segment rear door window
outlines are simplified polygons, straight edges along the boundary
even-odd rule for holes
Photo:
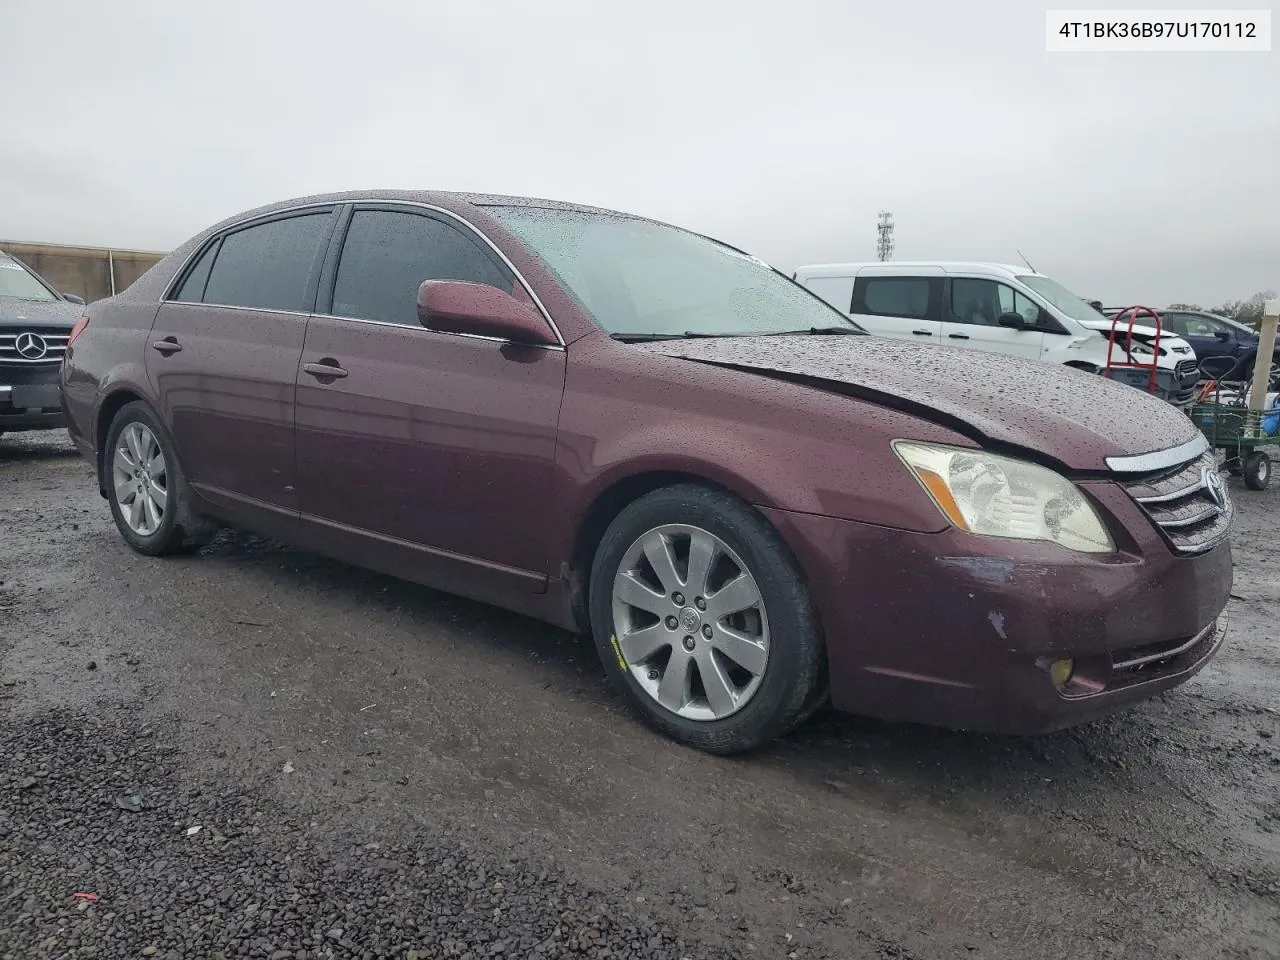
[[[310,313],[314,300],[313,276],[317,273],[323,243],[328,237],[331,214],[325,211],[275,220],[233,232],[224,237],[209,275],[202,301],[209,304]]]
[[[935,282],[928,278],[894,277],[858,278],[855,284],[853,302],[853,313],[921,319],[932,319],[931,301]]]
[[[192,267],[173,298],[178,301],[200,303],[203,299],[204,293],[218,245],[216,241],[209,244]]]
[[[416,307],[418,287],[426,280],[457,280],[489,285],[510,293],[514,290],[514,277],[480,243],[458,228],[429,215],[387,210],[356,210],[348,228],[336,274],[330,314],[338,316],[415,326],[419,324]]]

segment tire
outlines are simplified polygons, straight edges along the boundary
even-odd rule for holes
[[[1244,482],[1249,489],[1259,491],[1267,488],[1271,478],[1271,461],[1266,451],[1256,450],[1248,455],[1244,462],[1243,469]]]
[[[684,744],[713,754],[730,755],[749,751],[791,730],[816,710],[826,698],[825,657],[818,621],[809,593],[783,540],[759,513],[732,496],[694,485],[679,485],[652,492],[628,505],[609,526],[597,549],[590,574],[589,603],[592,632],[604,669],[638,716],[651,727]],[[705,578],[690,570],[689,556],[696,548],[701,556],[716,556]],[[665,578],[656,577],[645,543],[659,556],[672,558]],[[696,592],[692,597],[656,590],[673,579],[678,589]],[[753,597],[755,606],[734,609],[733,598]],[[637,597],[643,606],[631,606],[622,596]],[[696,595],[699,583],[707,584],[706,598]],[[731,579],[735,593],[720,593]],[[638,596],[635,580],[649,591]]]
[[[145,404],[136,400],[122,407],[111,422],[103,452],[103,469],[108,502],[117,527],[124,539],[136,551],[147,556],[161,556],[191,551],[206,542],[213,531],[212,525],[195,513],[193,496],[178,466],[173,444],[160,421]],[[127,468],[135,466],[132,451],[143,450],[143,460],[153,466],[138,476],[131,476]],[[158,466],[154,455],[158,452],[160,459]],[[151,509],[147,508],[145,500],[151,500]]]
[[[1082,361],[1074,361],[1064,364],[1067,368],[1082,371],[1080,372],[1097,375],[1102,373],[1101,368],[1089,363]]]

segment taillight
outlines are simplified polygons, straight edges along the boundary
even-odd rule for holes
[[[82,332],[85,330],[89,323],[89,317],[83,314],[76,322],[71,331],[68,337],[67,344],[67,348],[71,347]]]

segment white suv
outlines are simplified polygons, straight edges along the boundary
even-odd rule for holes
[[[1109,320],[1077,295],[1043,274],[1011,265],[969,262],[889,262],[812,265],[799,268],[793,278],[874,334],[1027,357],[1099,372],[1107,365]],[[1158,364],[1162,389],[1175,404],[1189,403],[1199,376],[1194,350],[1184,339],[1161,330]],[[1134,324],[1134,362],[1149,363],[1153,352],[1154,329]],[[1128,333],[1127,319],[1118,324],[1112,363],[1127,361],[1123,345]],[[1135,382],[1146,374],[1143,370],[1127,377]]]

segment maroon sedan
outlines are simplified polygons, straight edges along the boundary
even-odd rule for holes
[[[569,204],[474,195],[376,191],[287,201],[227,220],[181,246],[121,295],[91,305],[75,329],[61,374],[64,412],[126,542],[148,556],[195,547],[216,523],[240,526],[398,576],[510,608],[594,637],[605,668],[644,720],[679,740],[716,753],[749,749],[795,726],[828,697],[839,710],[964,728],[1031,733],[1079,722],[1168,689],[1195,674],[1219,648],[1232,573],[1229,534],[1234,513],[1211,452],[1186,416],[1130,388],[1065,367],[870,337],[782,274],[728,245],[651,220]]]

